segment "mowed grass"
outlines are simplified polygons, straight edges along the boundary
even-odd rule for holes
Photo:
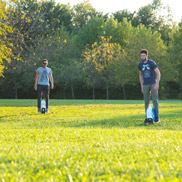
[[[71,100],[50,100],[50,114],[37,114],[36,100],[0,100],[0,181],[74,181],[138,181],[182,181],[182,101],[160,101],[160,115],[161,123],[145,126],[143,123],[145,117],[143,101],[113,101]]]

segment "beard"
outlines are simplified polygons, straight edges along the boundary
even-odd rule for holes
[[[144,62],[148,59],[146,58],[141,60],[143,61]]]

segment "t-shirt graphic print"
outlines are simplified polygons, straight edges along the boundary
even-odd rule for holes
[[[49,68],[43,68],[41,67],[39,68],[35,71],[39,73],[38,85],[49,85],[49,76],[52,72],[53,71]]]
[[[150,60],[148,60],[147,63],[144,63],[142,60],[138,65],[138,69],[142,72],[143,76],[143,85],[151,85],[155,83],[156,82],[155,78],[156,80],[155,76],[156,78],[155,74],[154,69],[158,68],[157,67],[156,63],[154,61]]]

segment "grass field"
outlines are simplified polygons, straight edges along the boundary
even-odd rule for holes
[[[37,114],[36,100],[0,100],[0,182],[23,181],[48,181],[52,182],[65,181],[74,181],[79,182],[96,181],[150,181],[182,181],[182,101],[170,100],[164,101],[160,101],[160,115],[161,123],[145,126],[143,123],[145,117],[143,101],[106,101],[100,100],[94,101],[90,100],[50,100],[50,114]]]

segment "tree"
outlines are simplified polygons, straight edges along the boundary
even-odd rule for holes
[[[151,28],[147,29],[144,25],[141,25],[136,28],[134,28],[134,30],[132,34],[128,37],[126,46],[124,48],[124,53],[125,53],[121,60],[120,58],[117,66],[116,73],[117,77],[116,78],[116,83],[126,84],[132,84],[136,85],[139,81],[138,76],[138,64],[140,61],[140,50],[146,48],[149,52],[149,59],[150,59],[154,60],[157,64],[161,72],[162,77],[161,82],[163,85],[166,81],[173,80],[175,77],[174,67],[172,66],[172,62],[169,57],[167,52],[167,48],[161,38],[161,35],[157,32],[152,32]]]
[[[10,37],[13,41],[14,53],[19,54],[23,57],[24,55],[29,54],[33,54],[32,49],[37,46],[45,39],[49,36],[53,35],[57,30],[60,30],[64,23],[66,29],[71,30],[71,21],[72,17],[71,13],[71,9],[69,6],[56,4],[53,0],[40,2],[37,0],[29,0],[25,1],[21,0],[20,1],[16,1],[13,5],[9,4],[9,9],[11,13],[9,17],[9,23],[14,29],[14,33]]]
[[[145,27],[150,28],[151,28],[153,32],[157,31],[161,33],[162,37],[166,44],[168,44],[169,40],[169,34],[168,34],[171,30],[173,23],[171,12],[169,7],[168,6],[164,6],[161,2],[161,0],[153,0],[153,2],[147,5],[142,7],[136,12],[129,12],[128,10],[124,10],[118,11],[112,14],[114,18],[118,20],[118,22],[122,22],[125,17],[128,20],[126,21],[131,21],[132,25],[132,26],[136,27],[141,24],[145,25]]]
[[[13,29],[9,26],[7,25],[8,17],[7,18],[8,11],[5,5],[7,5],[1,0],[0,1],[0,77],[4,76],[3,75],[3,71],[5,67],[4,63],[5,59],[9,64],[11,61],[11,57],[13,56],[12,49],[12,42],[9,40],[8,39],[7,34],[11,34],[13,31]]]
[[[171,40],[169,46],[170,59],[172,60],[174,69],[176,70],[178,74],[177,75],[177,80],[176,80],[179,85],[180,88],[179,93],[179,97],[181,100],[182,96],[182,71],[181,73],[182,67],[182,20],[177,27],[173,27],[173,29],[171,35]]]
[[[87,46],[91,49],[91,45],[95,43],[93,42],[99,42],[103,36],[108,37],[112,36],[112,39],[109,40],[114,43],[119,43],[122,47],[125,46],[127,37],[128,37],[132,30],[132,26],[130,21],[129,23],[126,18],[122,21],[124,22],[118,23],[118,21],[113,19],[113,18],[108,19],[105,22],[103,17],[98,18],[98,17],[95,18],[93,18],[80,30],[76,36],[76,40],[77,44],[82,50]]]
[[[90,19],[95,17],[99,15],[99,13],[95,10],[97,9],[93,8],[89,1],[90,0],[87,0],[83,2],[78,4],[73,7],[73,23],[75,31],[76,32],[80,30]]]
[[[131,21],[132,23],[135,13],[137,12],[130,13],[132,12],[130,12],[126,9],[122,10],[116,12],[112,14],[113,18],[118,20],[118,22],[122,22],[124,18],[128,20],[126,21]]]
[[[44,25],[43,23],[42,30],[44,30],[46,34],[47,33],[52,34],[50,33],[56,31],[59,29],[63,26],[67,31],[71,32],[73,31],[73,27],[72,22],[73,10],[69,4],[65,5],[66,4],[56,4],[56,2],[52,0],[48,0],[50,1],[44,1],[46,2],[39,3],[40,8],[41,6],[40,12],[44,13],[45,12],[46,12],[42,18],[44,21]]]
[[[118,57],[118,58],[112,66],[113,71],[114,73],[113,82],[116,87],[121,86],[123,91],[123,98],[125,101],[127,96],[126,94],[125,85],[129,83],[131,80],[129,73],[131,69],[130,66],[131,66],[129,60],[127,59],[127,55],[125,51],[123,49],[121,53]]]
[[[3,89],[5,93],[6,93],[4,97],[7,98],[16,98],[14,99],[23,98],[24,95],[25,96],[28,98],[32,98],[32,97],[34,94],[33,90],[33,86],[35,74],[36,66],[29,60],[23,61],[19,61],[13,60],[11,63],[6,65],[7,69],[4,72],[4,78],[1,79],[1,83],[3,84],[2,90]]]
[[[127,40],[130,34],[132,34],[133,28],[131,22],[128,22],[126,18],[124,18],[122,22],[118,23],[118,21],[113,19],[112,17],[108,19],[106,20],[108,21],[104,22],[103,28],[103,32],[102,36],[107,37],[112,37],[112,39],[110,39],[110,43],[119,43],[122,48],[126,46]]]
[[[71,89],[72,99],[75,99],[74,86],[75,86],[79,83],[81,82],[82,76],[83,75],[82,72],[82,64],[79,64],[81,63],[77,61],[77,62],[72,61],[71,63],[70,61],[68,65],[63,65],[62,64],[61,69],[60,71],[61,75],[59,75],[63,81],[66,87],[68,88],[70,87]],[[82,81],[83,83],[83,80]]]
[[[40,65],[42,59],[47,58],[49,62],[49,66],[52,68],[54,75],[56,75],[54,78],[55,85],[55,89],[62,89],[62,92],[64,96],[64,98],[66,98],[65,91],[66,88],[71,88],[72,92],[72,96],[74,97],[74,86],[79,82],[81,78],[80,74],[79,55],[81,54],[79,49],[76,47],[73,36],[62,27],[60,31],[56,31],[54,35],[51,35],[41,43],[40,44],[39,46],[32,50],[35,52],[34,56],[29,57],[30,60],[32,60],[32,64]]]
[[[99,41],[100,39],[101,34],[102,36],[104,29],[103,31],[104,23],[104,18],[102,17],[99,18],[98,17],[90,19],[86,25],[81,29],[75,37],[77,46],[78,46],[82,49],[85,49],[86,46],[90,46],[95,42]]]
[[[48,46],[45,44],[50,42],[49,41],[57,32],[64,33],[59,30],[65,29],[64,34],[67,30],[71,31],[71,19],[72,19],[70,6],[65,5],[61,5],[57,4],[53,1],[45,1],[29,0],[26,1],[22,0],[11,3],[10,0],[7,5],[9,13],[7,17],[7,24],[13,29],[13,33],[8,33],[8,39],[6,40],[11,40],[12,44],[12,51],[15,56],[11,58],[12,60],[11,64],[7,64],[8,71],[6,73],[7,79],[10,74],[13,80],[11,84],[14,84],[13,88],[17,88],[17,93],[21,86],[24,92],[27,92],[21,85],[23,82],[18,81],[24,73],[21,73],[25,70],[25,67],[29,68],[32,72],[26,72],[29,74],[28,78],[34,77],[34,72],[35,68],[34,64],[37,64],[45,55]],[[29,79],[23,78],[31,85],[33,80]],[[58,51],[59,47],[54,47],[55,44],[51,43],[53,49]],[[41,56],[37,49],[41,50],[41,48],[44,48],[41,53],[43,54]],[[18,62],[19,57],[20,57],[22,61]],[[59,34],[59,36],[58,41],[62,40],[61,39]],[[51,56],[50,60],[55,57]],[[66,28],[62,25],[65,24]],[[33,75],[31,74],[33,71]],[[63,42],[64,40],[60,41]],[[19,56],[18,58],[15,57]]]
[[[96,67],[96,61],[95,63],[93,56],[92,58],[92,54],[94,57],[94,53],[92,50],[92,53],[89,49],[85,49],[87,50],[83,53],[83,65],[84,79],[86,83],[87,87],[93,88],[92,89],[93,94],[92,95],[94,101],[95,99],[95,89],[101,87],[103,84],[103,80]],[[94,61],[91,61],[92,60]]]
[[[96,41],[92,46],[92,49],[88,49],[87,47],[86,51],[82,55],[86,64],[85,63],[86,66],[89,65],[90,67],[85,67],[86,70],[89,69],[88,72],[89,81],[93,83],[89,83],[89,85],[96,86],[94,85],[98,83],[98,80],[103,80],[104,85],[105,83],[107,99],[109,99],[109,86],[113,84],[112,79],[114,75],[114,73],[112,67],[112,63],[113,65],[115,61],[116,62],[121,53],[121,47],[119,44],[115,43],[110,43],[110,41],[112,37],[109,38],[101,37],[101,41],[97,43]],[[93,78],[95,79],[92,78],[93,74],[99,75],[99,79],[95,77]]]

